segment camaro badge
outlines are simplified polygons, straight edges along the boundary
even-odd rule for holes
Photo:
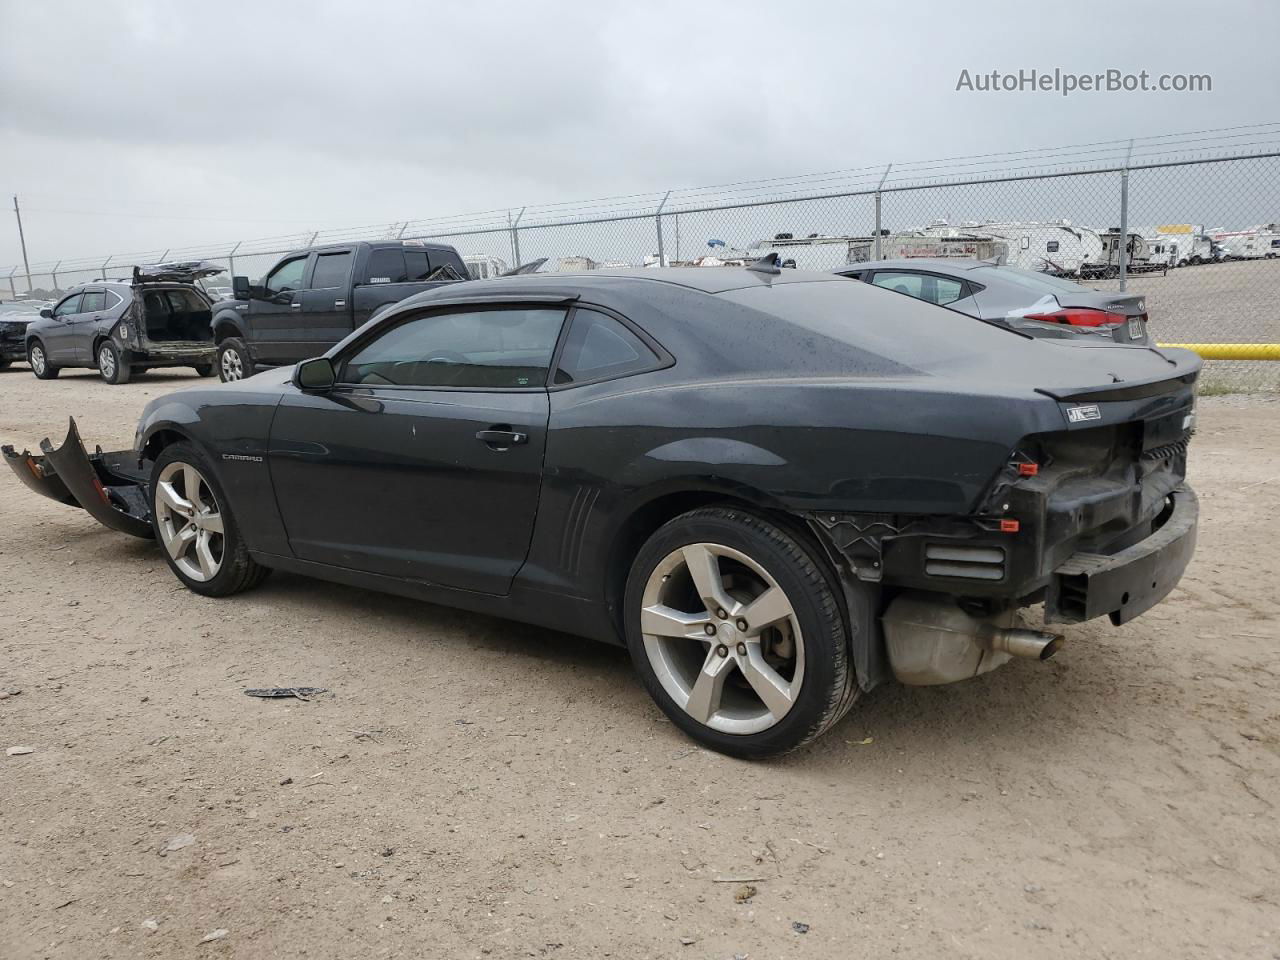
[[[1074,423],[1078,423],[1097,420],[1101,420],[1101,413],[1100,408],[1096,405],[1085,405],[1067,408],[1067,413],[1069,422]]]
[[[251,462],[258,463],[263,462],[264,457],[260,456],[229,454],[225,453],[221,455],[222,460],[233,461]]]

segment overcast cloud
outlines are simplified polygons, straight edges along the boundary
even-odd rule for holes
[[[0,0],[0,191],[21,196],[31,262],[363,224],[848,167],[1280,120],[1280,86],[1275,77],[1280,4],[1158,2],[1103,7],[996,3],[875,6],[848,2],[527,3],[445,4],[417,2],[181,3],[146,0]],[[1088,73],[1112,68],[1213,75],[1210,94],[986,94],[955,92],[959,72],[1032,68]],[[0,265],[21,263],[11,212],[0,230]]]

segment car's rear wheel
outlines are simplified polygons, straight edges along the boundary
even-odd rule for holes
[[[237,381],[253,375],[255,368],[254,362],[243,339],[233,337],[225,340],[218,346],[217,363],[220,380],[224,382]]]
[[[131,377],[131,368],[113,342],[109,340],[104,340],[98,345],[96,357],[98,370],[102,379],[109,384],[117,385],[128,383]]]
[[[155,462],[151,480],[152,518],[157,540],[164,550],[166,561],[177,577],[192,591],[207,596],[225,596],[246,590],[260,583],[271,571],[252,560],[208,460],[193,444],[181,442],[166,447]]]
[[[35,378],[43,380],[50,380],[57,377],[60,369],[49,362],[47,353],[41,341],[34,341],[28,346],[28,361]]]
[[[761,516],[733,507],[710,507],[685,513],[658,529],[637,555],[626,587],[625,608],[627,641],[634,663],[651,695],[671,720],[692,737],[719,752],[746,758],[762,758],[795,749],[822,734],[850,709],[858,692],[836,588],[819,557],[804,541]]]

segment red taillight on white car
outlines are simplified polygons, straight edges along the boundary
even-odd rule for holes
[[[1130,318],[1123,315],[1099,309],[1070,307],[1047,313],[1026,315],[1026,319],[1060,323],[1075,326],[1089,327],[1112,326],[1124,323]]]

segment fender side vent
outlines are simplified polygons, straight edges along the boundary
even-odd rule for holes
[[[925,573],[929,576],[945,578],[996,581],[1004,580],[1005,575],[1004,563],[1005,557],[1004,550],[998,547],[945,544],[938,543],[925,545]]]

